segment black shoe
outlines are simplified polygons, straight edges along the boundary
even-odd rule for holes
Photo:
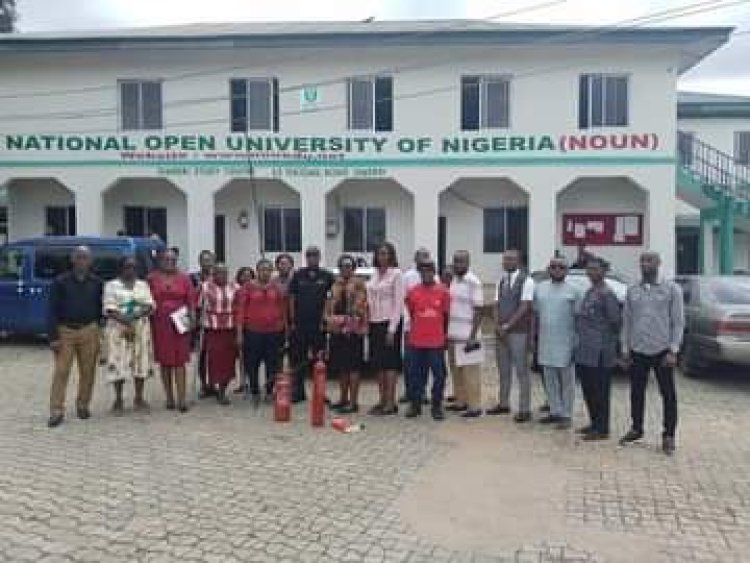
[[[406,418],[415,418],[421,416],[422,412],[422,406],[421,402],[412,402],[409,407],[405,415]]]
[[[467,410],[460,415],[463,418],[468,419],[481,417],[483,413],[481,409],[477,409],[473,410]]]
[[[60,414],[54,414],[49,417],[47,424],[48,428],[55,428],[59,426],[63,423],[64,419],[64,415]]]
[[[456,400],[455,396],[449,396],[447,397],[446,397],[445,401],[449,403],[454,403]]]
[[[432,403],[431,399],[426,396],[423,399],[423,405],[429,405]]]
[[[231,405],[231,403],[230,399],[226,396],[225,392],[219,392],[217,395],[217,401],[219,405],[226,406]]]
[[[505,407],[498,405],[494,407],[486,410],[484,414],[491,415],[501,415],[510,414],[511,411],[509,407]]]
[[[637,441],[643,438],[643,432],[631,429],[620,439],[619,444],[623,445]]]
[[[405,394],[401,396],[398,401],[399,404],[405,404],[410,403],[410,401],[407,395]]]
[[[335,411],[339,411],[349,405],[347,401],[338,401],[338,402],[330,404],[329,407],[330,409]]]
[[[177,406],[177,410],[181,413],[187,413],[189,410],[188,406],[186,404],[182,403]]]
[[[556,415],[548,415],[542,418],[537,421],[541,424],[551,424],[560,422],[562,418]]]
[[[591,425],[587,425],[579,428],[575,430],[576,434],[578,434],[585,435],[593,432],[594,430],[592,426]]]
[[[378,404],[369,409],[368,414],[368,415],[375,416],[380,416],[384,414],[384,408],[382,404]]]
[[[676,449],[675,438],[671,436],[663,436],[662,447],[664,453],[669,456],[673,455]]]
[[[609,439],[609,434],[596,431],[592,430],[584,435],[582,438],[583,441],[601,441]]]
[[[523,423],[528,422],[532,420],[532,416],[531,413],[527,412],[523,412],[515,415],[513,419],[515,423]]]
[[[214,390],[207,387],[203,387],[200,392],[199,397],[200,399],[204,399],[213,397],[217,394]]]
[[[348,404],[338,410],[339,414],[352,414],[357,413],[359,412],[359,408],[358,404]]]
[[[467,405],[452,404],[448,406],[444,409],[450,412],[461,412],[469,410]]]
[[[566,417],[559,417],[558,424],[557,422],[556,429],[561,430],[568,430],[572,427],[571,419]]]
[[[387,416],[399,414],[398,413],[399,410],[397,405],[392,406],[394,407],[388,408],[383,408],[382,413],[382,415]]]
[[[77,415],[79,419],[84,420],[91,418],[91,415],[89,409],[85,407],[80,407],[78,408],[77,409]]]
[[[445,415],[441,406],[437,405],[434,405],[431,409],[431,415],[434,421],[442,421],[445,419]]]
[[[174,401],[167,401],[165,404],[165,408],[168,410],[175,410],[176,406]]]
[[[544,404],[539,408],[539,412],[550,412],[550,408],[549,404]]]
[[[294,404],[298,404],[307,400],[306,399],[305,397],[295,397],[292,399],[292,403]]]

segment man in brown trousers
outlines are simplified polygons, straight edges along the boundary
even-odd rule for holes
[[[50,298],[50,321],[49,332],[50,346],[54,355],[54,370],[50,396],[50,417],[47,424],[51,429],[58,426],[64,421],[66,390],[73,362],[77,360],[79,375],[77,405],[77,416],[84,420],[90,418],[89,405],[95,380],[97,361],[100,348],[100,321],[102,314],[102,281],[91,272],[92,258],[90,250],[86,247],[77,247],[71,255],[72,269],[56,278],[51,287]]]

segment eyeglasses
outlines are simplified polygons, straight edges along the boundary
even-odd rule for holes
[[[563,270],[567,270],[567,266],[558,264],[554,264],[549,266],[550,269]]]

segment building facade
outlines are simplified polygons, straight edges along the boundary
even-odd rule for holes
[[[160,235],[194,267],[200,249],[215,249],[231,267],[254,263],[260,257],[288,251],[300,258],[303,246],[318,245],[330,265],[342,251],[366,255],[383,239],[393,241],[405,262],[417,246],[427,246],[445,263],[456,249],[470,250],[476,271],[487,281],[499,276],[502,251],[521,248],[531,269],[543,268],[556,251],[573,258],[583,243],[627,274],[637,272],[637,255],[647,247],[661,252],[667,273],[675,269],[675,220],[680,189],[675,177],[677,76],[727,41],[731,28],[594,29],[554,27],[515,27],[477,22],[298,23],[179,27],[84,35],[12,35],[0,38],[0,183],[7,190],[9,239],[46,234]]]
[[[711,175],[718,176],[719,183],[736,188],[736,198],[741,202],[746,202],[750,193],[750,98],[744,97],[682,92],[678,94],[678,161],[684,166],[693,167],[701,161],[712,169]],[[750,272],[750,216],[744,205],[737,205],[732,215],[731,241],[725,241],[724,245],[728,247],[722,260],[722,232],[719,215],[720,207],[717,203],[694,206],[681,199],[678,203],[677,226],[677,270],[681,273],[713,273],[737,271]]]

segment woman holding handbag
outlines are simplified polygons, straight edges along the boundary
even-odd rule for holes
[[[339,377],[340,397],[338,402],[331,405],[332,409],[342,414],[357,413],[359,408],[358,403],[360,373],[363,366],[364,346],[364,336],[367,332],[368,323],[367,312],[367,295],[365,283],[355,275],[356,261],[352,255],[344,255],[339,258],[338,264],[339,274],[331,289],[326,303],[324,320],[329,337],[329,374]]]

